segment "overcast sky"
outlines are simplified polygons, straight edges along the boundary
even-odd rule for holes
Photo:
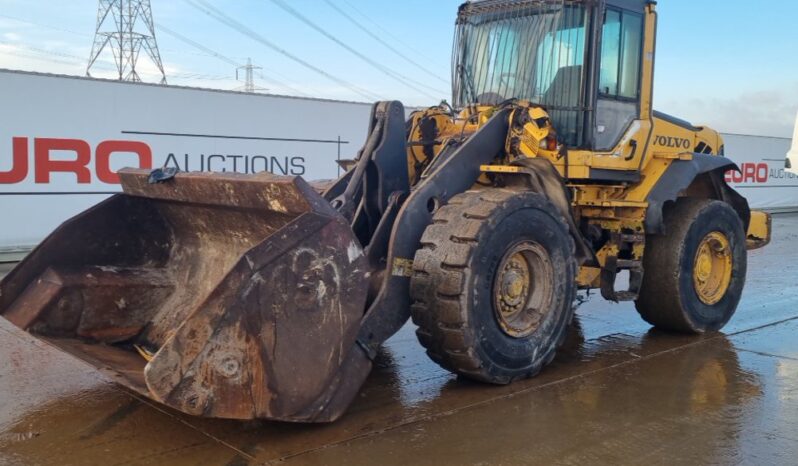
[[[453,25],[459,0],[190,0],[151,0],[156,23],[163,28],[156,34],[171,84],[230,89],[239,87],[231,61],[244,64],[248,58],[263,69],[255,84],[272,92],[365,101],[369,96],[402,100],[409,105],[428,105],[448,96]],[[791,137],[798,104],[798,28],[793,24],[798,16],[798,1],[772,0],[767,2],[700,0],[661,0],[655,96],[655,105],[659,110],[727,132]],[[0,68],[82,75],[92,46],[98,0],[0,0]],[[196,1],[206,2],[257,34],[259,41],[218,21],[196,6]],[[110,78],[113,74],[110,56],[104,56],[93,75]],[[315,29],[275,4],[282,1],[324,31]],[[153,67],[142,57],[140,64],[144,81],[156,81]],[[275,47],[322,71],[315,71],[279,53]],[[384,45],[359,28],[345,14],[384,41]],[[204,51],[169,33],[173,32],[203,46]],[[384,69],[403,75],[401,79],[389,77]],[[209,51],[217,52],[228,60],[213,56]],[[325,33],[344,44],[335,43]]]

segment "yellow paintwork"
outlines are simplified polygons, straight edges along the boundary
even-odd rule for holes
[[[770,214],[760,211],[751,211],[751,219],[747,235],[747,247],[749,250],[758,249],[763,247],[770,243],[771,239],[772,229],[771,230],[772,220]]]
[[[529,121],[522,126],[511,125],[508,133],[505,150],[507,154],[512,154],[515,158],[526,156],[545,157],[555,161],[561,158],[559,152],[559,147],[556,140],[556,133],[551,123],[547,112],[542,108],[528,102],[520,101],[509,117],[510,121],[515,121],[519,114]],[[543,122],[540,127],[538,122]]]
[[[640,118],[632,122],[616,146],[607,152],[571,149],[560,146],[557,142],[557,134],[544,108],[526,101],[516,101],[513,105],[504,156],[492,164],[480,167],[483,174],[477,186],[490,186],[495,177],[522,172],[513,162],[525,158],[543,158],[549,160],[563,178],[571,193],[573,213],[577,223],[588,224],[606,233],[611,239],[595,251],[597,263],[583,265],[577,277],[581,288],[597,288],[600,284],[600,273],[608,258],[623,256],[624,261],[642,261],[645,250],[644,242],[621,245],[616,242],[618,235],[643,235],[649,195],[668,168],[676,161],[690,161],[699,146],[707,153],[719,155],[724,143],[718,132],[704,127],[689,128],[655,116],[652,105],[655,43],[657,18],[655,4],[651,3],[646,8],[640,103]],[[497,108],[490,106],[470,106],[455,115],[449,106],[442,106],[413,113],[408,159],[412,181],[419,179],[418,167],[425,165],[453,141],[458,142],[472,135],[495,114]],[[754,212],[749,233],[749,244],[766,244],[770,236],[770,223],[763,213]],[[610,184],[596,182],[592,177],[596,170],[639,175],[636,181],[618,182]],[[423,140],[420,121],[426,120],[428,124],[434,120],[434,140]]]
[[[484,173],[520,173],[524,170],[520,167],[515,166],[497,165],[484,165],[479,168]]]
[[[720,232],[711,232],[701,242],[696,253],[693,269],[693,281],[695,290],[698,297],[703,303],[709,306],[715,305],[723,299],[731,281],[733,268],[731,245],[728,238]]]

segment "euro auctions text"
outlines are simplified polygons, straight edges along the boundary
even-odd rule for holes
[[[107,140],[94,145],[82,139],[13,137],[11,143],[11,156],[2,158],[11,161],[10,166],[0,168],[0,184],[11,185],[28,182],[40,185],[50,183],[54,174],[59,173],[73,174],[76,184],[90,184],[97,181],[107,184],[119,184],[119,178],[116,173],[119,168],[128,167],[147,169],[164,166],[177,168],[182,171],[202,171],[233,172],[252,174],[265,171],[280,175],[302,176],[306,173],[305,156],[250,155],[210,153],[154,154],[150,145],[141,141],[119,140]]]

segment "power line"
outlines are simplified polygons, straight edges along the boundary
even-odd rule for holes
[[[356,19],[351,16],[330,0],[324,0],[329,6],[365,33],[403,59],[428,75],[448,85],[449,81],[439,76],[424,66],[406,55],[369,29]]]
[[[64,65],[79,67],[81,68],[85,66],[85,62],[83,58],[67,54],[14,44],[10,44],[6,42],[0,42],[0,45],[4,45],[11,46],[30,53],[21,52],[18,50],[5,50],[0,47],[0,54],[20,57],[48,63],[56,63]],[[115,64],[97,61],[96,67],[109,71],[116,70]],[[147,72],[139,72],[143,75],[160,76],[160,75]],[[40,55],[45,55],[46,57]]]
[[[0,14],[0,17],[8,19],[15,21],[45,28],[61,32],[65,32],[71,34],[83,37],[88,37],[91,35],[72,30],[58,27],[46,24],[35,22],[28,20],[4,14]]]
[[[70,59],[83,63],[83,59],[77,56],[61,52],[50,50],[42,49],[21,44],[2,41],[0,41],[0,45],[4,45],[8,47],[12,47],[17,49],[21,49],[36,53]],[[104,65],[106,67],[112,66],[112,64],[105,62],[98,61],[98,64]]]
[[[241,67],[240,63],[231,58],[213,50],[185,36],[159,24],[158,26],[159,30],[203,52],[208,55],[218,59],[236,68]],[[289,85],[267,75],[261,73],[261,77],[264,79],[293,92],[298,95],[305,96],[309,95]]]
[[[108,49],[112,51],[118,70],[119,80],[138,82],[140,78],[137,72],[137,63],[142,49],[162,74],[161,84],[166,84],[166,76],[157,43],[151,7],[150,0],[99,0],[95,37],[86,72],[88,77],[93,65],[104,50]],[[146,33],[136,31],[137,24],[143,24]],[[110,30],[102,31],[105,25],[114,27]]]
[[[0,14],[0,18],[3,18],[18,22],[56,31],[64,32],[86,38],[87,37],[91,37],[91,35],[64,28],[57,27],[52,25],[7,15],[3,14]],[[167,52],[171,52],[175,54],[189,54],[198,56],[213,57],[218,58],[215,54],[215,52],[209,53],[199,53],[182,50],[178,51],[161,47],[161,50]],[[159,31],[165,29],[161,24],[157,24],[157,28]]]
[[[19,50],[8,50],[0,47],[0,53],[8,55],[17,56],[36,60],[75,66],[84,66],[85,62],[83,58],[71,54],[38,48],[15,43],[0,41],[0,46],[5,46],[29,52],[28,54],[19,52]],[[233,81],[229,76],[211,75],[196,73],[172,73],[171,76],[179,79],[194,80],[204,80]],[[116,70],[116,65],[110,62],[98,60],[95,64],[96,67],[109,71]],[[160,73],[153,73],[139,70],[139,74],[151,76],[161,76]],[[29,54],[31,53],[53,57],[58,57],[59,59],[45,58],[38,56]]]
[[[72,66],[81,67],[84,65],[83,60],[77,61],[68,61],[64,59],[60,59],[56,58],[48,57],[47,58],[26,53],[21,52],[17,50],[7,50],[0,47],[0,54],[4,55],[13,56],[35,60],[50,63],[55,63]]]
[[[237,68],[239,63],[230,58],[208,48],[158,23],[157,29],[164,32],[193,47],[204,53],[193,53],[184,51],[176,52],[181,54],[190,53],[194,55],[217,58]],[[92,37],[88,34],[4,14],[0,14],[0,18],[4,18],[17,22],[83,37]],[[232,81],[233,79],[229,76],[210,75],[198,73],[171,73],[172,77],[189,80],[201,80]],[[32,47],[0,41],[1,44],[23,48],[36,53],[78,60],[80,66],[85,66],[85,61],[79,57],[49,50],[37,49]],[[262,78],[302,96],[309,97],[308,94],[271,77],[261,75]],[[34,55],[0,50],[0,53],[42,61],[46,61],[42,57]],[[104,61],[97,61],[95,66],[107,70],[115,69],[115,64]],[[79,64],[72,61],[49,59],[50,62],[73,66]],[[156,76],[156,74],[147,72],[138,72],[142,74]]]
[[[339,0],[347,5],[350,9],[354,11],[363,18],[396,42],[414,53],[420,57],[425,59],[428,63],[438,65],[437,61],[430,58],[404,41],[393,34],[385,28],[377,21],[376,21],[364,13],[347,0]]]
[[[329,73],[294,55],[222,12],[217,9],[204,0],[184,0],[189,5],[203,12],[212,18],[234,30],[256,41],[291,60],[312,71],[323,76],[332,81],[370,100],[383,100],[381,97],[371,92]]]
[[[196,49],[203,53],[196,53],[188,52],[183,50],[177,51],[161,48],[161,50],[170,51],[176,54],[184,54],[188,53],[199,56],[216,58],[236,68],[239,68],[240,63],[231,58],[213,50],[174,31],[159,23],[158,30],[163,32]],[[29,20],[3,14],[0,14],[0,18],[4,18],[23,23],[56,31],[72,34],[83,37],[92,37],[88,34],[79,32]],[[261,72],[260,77],[297,95],[310,98],[309,94],[289,85],[284,82],[269,75]],[[209,77],[208,79],[220,81],[223,80],[233,80],[229,77]],[[281,76],[285,79],[290,79],[274,70],[270,70],[271,73]],[[63,64],[72,64],[70,63],[60,62]],[[38,58],[29,56],[29,58]]]
[[[443,93],[441,91],[414,80],[383,65],[372,59],[345,43],[329,32],[309,19],[287,4],[282,0],[270,0],[276,5],[310,27],[340,46],[375,68],[398,82],[424,95],[433,99],[440,98],[440,95],[433,95],[421,89],[423,87],[437,93]]]
[[[225,62],[235,67],[237,67],[241,64],[231,58],[221,54],[189,38],[158,23],[158,29],[171,36],[195,48],[204,52],[208,55]]]

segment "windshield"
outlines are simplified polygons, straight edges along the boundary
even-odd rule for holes
[[[545,106],[549,111],[556,128],[570,146],[580,144],[584,111],[583,97],[585,45],[588,13],[584,7],[555,2],[534,1],[518,2],[511,8],[490,7],[492,1],[468,4],[464,7],[459,18],[455,43],[454,96],[455,105],[460,108],[470,104],[494,105],[512,98],[528,100]]]

